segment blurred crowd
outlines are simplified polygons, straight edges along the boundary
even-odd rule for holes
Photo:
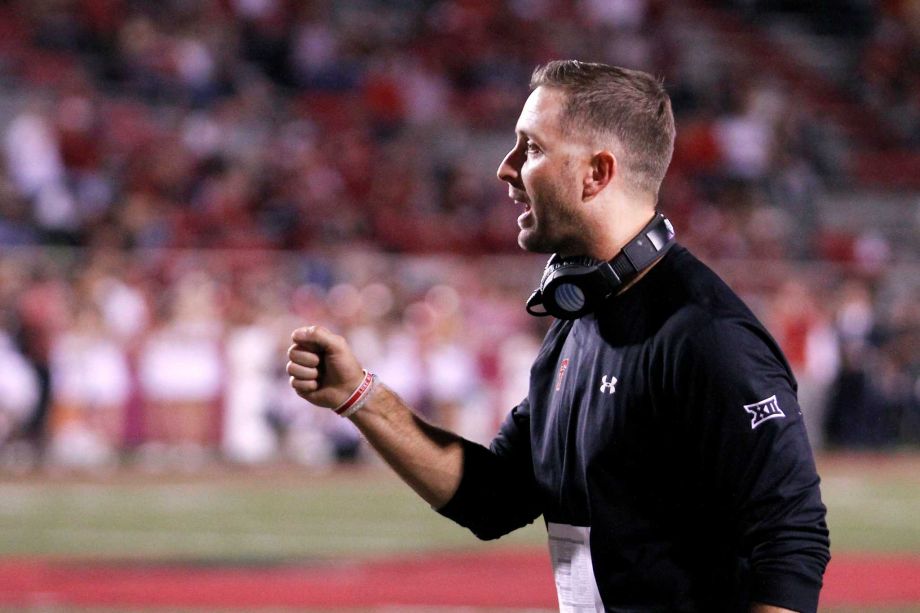
[[[145,2],[128,0],[14,0],[0,4],[0,247],[0,454],[9,465],[28,465],[39,452],[52,464],[109,466],[127,449],[150,465],[197,466],[216,451],[236,462],[256,462],[285,454],[318,465],[361,452],[353,430],[321,412],[303,411],[285,387],[283,355],[291,327],[318,320],[347,333],[372,367],[422,411],[478,439],[487,439],[502,414],[520,398],[543,323],[526,319],[520,303],[540,271],[540,261],[517,255],[515,209],[493,171],[509,146],[532,68],[550,58],[571,57],[621,64],[663,75],[677,112],[678,144],[661,200],[685,244],[710,262],[771,262],[756,276],[747,265],[729,277],[776,333],[797,370],[815,441],[840,446],[882,446],[918,442],[918,307],[916,263],[900,263],[885,237],[871,230],[842,233],[823,224],[819,202],[829,189],[851,186],[846,157],[856,144],[801,93],[808,83],[786,81],[756,56],[735,51],[694,9],[696,5],[757,11],[782,2],[667,2],[663,0],[347,0],[226,0]],[[918,146],[918,18],[910,2],[835,3],[865,9],[854,68],[859,84],[841,84],[896,129],[899,147]],[[915,280],[902,286],[895,277],[898,264]]]
[[[9,118],[3,145],[7,171],[0,189],[0,241],[7,244],[107,244],[122,248],[320,248],[346,241],[398,252],[490,252],[515,250],[504,187],[488,179],[510,142],[532,68],[553,57],[588,57],[661,74],[673,96],[681,136],[661,205],[685,230],[684,239],[714,257],[786,256],[789,243],[798,257],[826,252],[815,202],[827,182],[845,179],[846,139],[795,89],[753,58],[738,53],[695,20],[688,4],[658,0],[348,1],[231,0],[147,2],[123,0],[17,0],[0,5],[0,85],[5,86]],[[912,82],[917,66],[896,53],[884,83]],[[865,95],[882,101],[893,87],[880,84]],[[867,44],[867,63],[879,55],[871,38]]]
[[[846,90],[880,117],[902,145],[913,147],[920,145],[920,20],[920,4],[912,0],[879,0],[868,2],[857,0],[812,0],[805,2],[798,0],[713,0],[712,4],[719,4],[737,10],[747,21],[755,23],[763,14],[797,16],[816,36],[835,39],[839,53],[844,55]]]
[[[355,429],[329,411],[312,409],[290,390],[284,368],[290,331],[306,322],[320,322],[348,337],[363,363],[423,414],[475,440],[489,441],[506,412],[526,395],[528,373],[547,323],[524,313],[523,302],[541,269],[541,259],[530,255],[463,257],[450,255],[406,256],[348,249],[319,254],[254,251],[145,251],[129,254],[114,249],[38,251],[29,249],[8,252],[0,262],[0,298],[4,307],[0,347],[0,470],[27,470],[40,461],[54,467],[108,469],[128,458],[151,470],[194,470],[220,458],[242,464],[291,461],[317,467],[364,457]],[[749,271],[726,268],[722,272],[735,287],[748,288],[745,296],[778,339],[798,377],[800,398],[814,444],[822,447],[877,448],[920,444],[917,354],[920,308],[917,291],[879,302],[879,285],[848,270],[820,264],[753,285],[743,283]]]
[[[41,449],[49,466],[106,468],[118,463],[126,451],[147,468],[193,469],[220,457],[243,464],[287,459],[321,467],[359,454],[357,431],[330,411],[312,409],[291,390],[284,370],[291,331],[305,322],[319,322],[347,336],[364,364],[423,414],[478,440],[490,440],[505,412],[526,394],[529,365],[536,353],[546,322],[525,315],[522,304],[533,275],[508,280],[508,267],[540,269],[540,260],[518,255],[509,260],[447,256],[389,256],[360,250],[313,256],[274,252],[158,251],[129,256],[115,250],[45,253],[26,250],[8,254],[0,263],[0,297],[5,308],[0,337],[0,366],[4,373],[0,395],[0,464],[14,470],[33,466]]]

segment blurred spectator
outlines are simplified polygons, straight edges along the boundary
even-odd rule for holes
[[[141,456],[152,468],[160,468],[163,463],[192,471],[208,461],[209,451],[216,445],[219,420],[218,408],[226,379],[221,347],[222,319],[216,308],[214,282],[204,273],[190,273],[178,279],[168,300],[162,307],[161,317],[143,344],[139,354],[140,385],[144,400],[144,422],[146,443]]]
[[[50,364],[53,341],[65,328],[67,321],[67,303],[71,295],[65,280],[54,275],[50,264],[43,262],[33,269],[32,283],[26,285],[18,298],[16,315],[18,326],[18,343],[38,378],[39,390],[38,399],[24,427],[24,437],[42,449],[46,441],[48,421],[51,404],[52,385]]]
[[[863,281],[851,280],[840,288],[836,312],[836,327],[841,340],[841,368],[831,388],[826,417],[826,432],[828,444],[839,447],[876,447],[889,445],[895,442],[894,425],[880,381],[872,376],[880,367],[884,367],[879,348],[881,330],[871,290]]]
[[[722,156],[724,172],[728,178],[735,180],[759,182],[765,179],[770,168],[769,164],[774,145],[775,131],[774,121],[776,112],[773,101],[769,100],[770,91],[743,82],[739,84],[739,91],[732,93],[731,109],[715,122],[715,137]]]
[[[812,445],[817,448],[824,447],[824,429],[827,389],[839,368],[838,345],[837,334],[818,300],[818,296],[803,282],[797,279],[790,279],[777,289],[769,315],[768,326],[782,348],[797,380],[798,386],[798,398]]]
[[[287,347],[280,347],[278,326],[273,324],[280,314],[259,312],[268,302],[263,295],[261,298],[250,290],[233,299],[223,343],[225,356],[226,374],[223,394],[221,451],[227,459],[242,464],[251,464],[265,462],[274,458],[277,451],[277,442],[269,420],[273,387],[279,365],[279,357]]]
[[[34,369],[18,350],[7,332],[0,329],[0,368],[4,374],[0,379],[0,448],[11,440],[11,438],[29,418],[37,403],[39,395],[39,381]]]
[[[132,382],[128,363],[123,346],[106,332],[100,313],[87,297],[81,295],[70,325],[53,339],[50,356],[52,390],[51,433],[49,447],[49,460],[54,466],[82,468],[110,468],[114,465],[122,448],[125,410]]]
[[[6,133],[6,158],[11,178],[20,195],[33,203],[32,220],[50,241],[64,240],[68,242],[77,242],[81,223],[74,198],[67,187],[65,171],[60,149],[61,145],[47,117],[32,108],[18,115],[10,124]]]

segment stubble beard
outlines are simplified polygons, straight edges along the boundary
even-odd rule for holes
[[[543,206],[538,207],[541,215],[537,216],[537,209],[534,209],[534,223],[532,227],[519,230],[518,243],[521,248],[529,252],[543,254],[560,253],[568,255],[574,255],[582,253],[587,232],[583,222],[576,213],[574,207],[566,203],[555,190],[543,200]]]

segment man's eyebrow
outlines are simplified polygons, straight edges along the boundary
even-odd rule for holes
[[[535,139],[534,134],[526,129],[516,128],[515,133],[518,137],[530,140]]]

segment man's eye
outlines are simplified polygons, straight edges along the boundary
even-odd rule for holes
[[[531,154],[538,153],[540,150],[538,146],[531,142],[526,143],[526,150],[528,154]]]

